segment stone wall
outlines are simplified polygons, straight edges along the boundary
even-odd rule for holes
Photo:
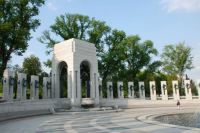
[[[48,114],[52,113],[53,110],[63,109],[67,109],[71,108],[71,103],[70,99],[62,98],[64,99],[51,99],[33,100],[16,101],[0,103],[0,121],[10,119],[22,117],[31,116],[35,115]]]

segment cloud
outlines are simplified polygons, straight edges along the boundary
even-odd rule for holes
[[[163,9],[169,11],[167,12],[181,11],[185,11],[189,12],[194,11],[200,11],[200,0],[161,0],[161,5],[163,5]]]
[[[54,11],[58,10],[57,9],[57,7],[55,6],[56,5],[51,2],[48,2],[47,5],[48,9]]]

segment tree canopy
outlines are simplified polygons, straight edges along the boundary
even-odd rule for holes
[[[103,50],[104,39],[109,32],[110,31],[110,27],[103,21],[96,20],[95,18],[90,18],[87,16],[82,15],[78,14],[65,14],[57,17],[54,24],[50,26],[50,30],[48,30],[44,31],[42,36],[39,39],[40,42],[46,44],[47,50],[47,54],[51,53],[52,51],[52,49],[55,44],[64,40],[67,40],[71,38],[74,38],[87,41],[95,44],[95,45],[97,49],[97,54],[99,55]],[[53,38],[58,35],[57,39]]]
[[[28,42],[31,38],[31,34],[29,33],[33,30],[34,32],[35,30],[40,24],[39,20],[35,18],[39,13],[39,8],[43,5],[45,1],[43,0],[0,0],[0,34],[0,64],[0,78],[2,77],[4,69],[5,71],[7,64],[11,57],[11,54],[22,55],[26,50],[28,46]]]
[[[125,32],[116,30],[113,30],[111,34],[108,37],[106,41],[107,47],[108,45],[108,50],[104,55],[100,61],[101,64],[99,64],[100,68],[100,73],[103,78],[103,80],[107,78],[107,76],[110,80],[113,76],[117,77],[122,80],[122,79],[126,79],[133,80],[136,76],[136,74],[140,72],[140,70],[144,68],[145,67],[150,70],[149,67],[154,72],[156,68],[160,66],[160,62],[152,62],[151,58],[153,55],[157,55],[157,51],[153,46],[153,42],[149,40],[148,40],[144,42],[140,42],[141,39],[138,35],[126,36]]]
[[[185,43],[178,43],[180,44],[172,45],[166,45],[163,50],[162,56],[161,57],[163,65],[163,70],[168,74],[174,74],[178,75],[180,81],[181,80],[182,82],[182,78],[186,70],[189,70],[193,68],[193,66],[192,64],[193,58],[191,54],[191,48],[185,45]]]
[[[33,55],[30,56],[24,59],[23,64],[23,68],[22,66],[23,72],[24,72],[29,76],[33,75],[37,75],[41,73],[42,72],[41,65],[39,58]]]

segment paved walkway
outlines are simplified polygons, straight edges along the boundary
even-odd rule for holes
[[[160,108],[140,108],[123,110],[118,112],[108,111],[102,112],[104,111],[98,112],[93,111],[89,112],[66,112],[58,113],[54,115],[39,116],[26,118],[18,119],[2,122],[0,122],[0,133],[200,133],[200,129],[190,128],[172,125],[166,124],[161,123],[153,121],[153,117],[161,114],[180,113],[189,112],[200,111],[200,109],[196,108],[197,107],[191,108],[193,107],[187,108],[183,108],[180,110],[174,107],[164,107]]]

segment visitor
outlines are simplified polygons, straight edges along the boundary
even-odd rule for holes
[[[180,101],[178,99],[177,104],[177,106],[180,111]]]

